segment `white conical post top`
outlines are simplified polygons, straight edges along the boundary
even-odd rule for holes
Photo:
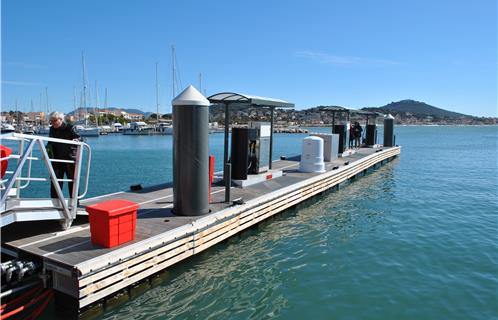
[[[172,100],[172,105],[175,106],[209,106],[210,102],[193,86],[189,85],[185,90]]]
[[[386,115],[383,117],[386,119],[394,119],[394,117],[390,114]]]

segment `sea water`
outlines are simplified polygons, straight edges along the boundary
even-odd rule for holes
[[[498,127],[404,127],[396,126],[396,144],[402,145],[401,157],[337,190],[305,202],[233,238],[169,268],[167,281],[117,308],[106,312],[99,319],[423,319],[496,319],[498,315],[498,237],[497,228],[498,194],[497,151]],[[86,140],[92,147],[92,172],[88,196],[125,190],[132,184],[141,183],[145,186],[171,180],[171,136],[109,136]],[[299,153],[304,135],[276,134],[275,138],[274,157]],[[215,134],[210,136],[210,149],[217,159],[217,169],[221,170],[223,151],[223,134]],[[48,320],[54,316],[50,308],[43,317]]]

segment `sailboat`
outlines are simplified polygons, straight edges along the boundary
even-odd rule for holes
[[[45,120],[40,120],[40,121],[39,125],[35,131],[36,136],[37,135],[49,135],[50,129],[48,118],[50,113],[49,107],[48,88],[49,87],[45,87],[46,103],[46,108],[47,112],[45,117],[46,121],[45,123]],[[42,93],[40,93],[40,110],[42,107]]]
[[[90,127],[88,124],[88,117],[86,105],[86,98],[87,92],[86,94],[87,87],[85,61],[83,51],[82,53],[82,57],[83,79],[83,107],[85,111],[85,125],[76,125],[76,129],[81,137],[98,137],[99,135],[99,131],[98,126],[94,127]]]
[[[156,61],[156,114],[156,118],[157,122],[155,127],[155,131],[154,133],[158,135],[171,135],[173,134],[173,130],[172,123],[167,121],[165,122],[160,120],[159,107],[160,107],[159,100],[159,92],[158,71],[158,64]]]

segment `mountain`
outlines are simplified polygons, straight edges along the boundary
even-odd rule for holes
[[[430,117],[442,119],[452,119],[471,118],[475,118],[472,116],[463,114],[455,112],[449,111],[439,108],[433,106],[426,103],[407,99],[409,100],[403,100],[396,102],[392,102],[384,106],[377,108],[363,108],[363,110],[378,111],[384,113],[391,113],[394,115],[411,115],[422,118],[426,117]]]

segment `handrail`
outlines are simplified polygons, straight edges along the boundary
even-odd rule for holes
[[[19,139],[11,139],[14,138],[19,138],[24,139],[31,140],[34,138],[38,139],[36,140],[41,140],[49,142],[53,142],[69,144],[76,145],[80,145],[84,144],[87,145],[86,143],[79,141],[68,140],[64,139],[54,138],[43,136],[31,135],[16,133],[8,133],[6,134],[2,134],[2,139],[17,140]]]
[[[25,189],[31,181],[50,181],[57,194],[60,207],[53,199],[49,199],[53,206],[51,210],[56,210],[62,213],[63,220],[60,222],[64,229],[68,228],[76,216],[77,212],[78,200],[82,198],[87,194],[89,182],[91,157],[91,149],[89,145],[83,142],[40,136],[15,133],[1,134],[2,140],[13,141],[19,142],[17,152],[1,159],[17,159],[17,164],[14,170],[5,172],[11,176],[6,180],[2,179],[0,187],[2,191],[0,212],[2,213],[2,226],[17,221],[22,221],[22,218],[18,218],[20,212],[16,212],[16,208],[26,210],[26,203],[30,202],[29,209],[40,209],[40,207],[33,203],[31,199],[21,198],[21,189]],[[53,159],[49,158],[45,145],[46,142],[52,142],[77,146],[75,160]],[[58,179],[52,165],[54,163],[70,163],[75,165],[75,170],[73,179]],[[45,165],[49,173],[49,177],[31,177],[31,173],[32,161],[42,161]],[[72,182],[73,186],[67,201],[58,182]],[[86,172],[81,176],[81,169],[83,157],[83,153],[86,153]],[[41,157],[37,156],[33,156],[33,150],[36,144],[41,152]],[[48,219],[54,219],[54,214],[50,215],[47,213],[45,217],[40,216],[39,220]],[[80,181],[82,177],[84,179],[83,192],[80,194]],[[23,169],[27,166],[27,176],[22,177]],[[28,220],[33,220],[32,216]],[[24,180],[26,183],[21,184]]]
[[[87,149],[87,165],[85,179],[85,183],[84,192],[80,195],[78,196],[78,200],[79,199],[83,198],[86,194],[88,190],[89,180],[90,169],[91,161],[91,150],[88,144],[82,144],[83,147]]]

